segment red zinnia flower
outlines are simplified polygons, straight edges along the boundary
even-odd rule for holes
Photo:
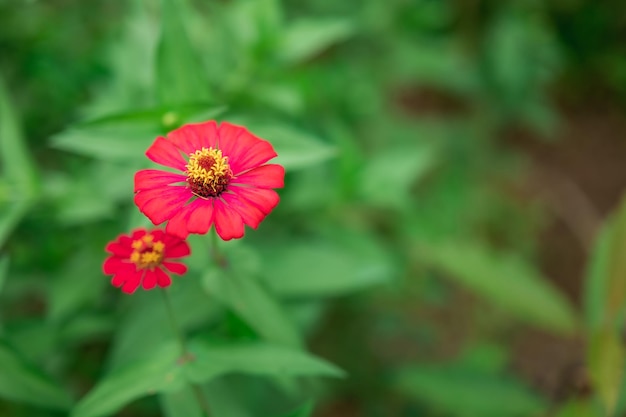
[[[270,143],[253,135],[245,128],[224,122],[218,126],[215,120],[203,123],[186,125],[169,133],[166,138],[158,137],[146,152],[147,157],[159,164],[179,170],[181,174],[152,169],[141,170],[135,174],[135,202],[141,211],[156,225],[168,221],[165,231],[185,239],[190,233],[206,234],[213,223],[219,236],[225,240],[243,237],[245,223],[255,229],[279,202],[279,195],[272,189],[284,187],[284,168],[280,165],[264,163],[277,156]]]
[[[131,294],[142,284],[145,290],[153,289],[156,285],[167,288],[171,283],[171,279],[166,271],[181,275],[186,274],[187,268],[184,264],[170,261],[171,258],[180,258],[190,255],[190,248],[185,241],[157,229],[149,232],[143,229],[136,229],[130,236],[122,234],[117,239],[106,246],[106,251],[112,254],[103,264],[103,272],[108,275],[114,275],[111,282],[116,287],[122,286],[122,291]]]

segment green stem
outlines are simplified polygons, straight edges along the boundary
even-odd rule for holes
[[[171,325],[180,346],[182,355],[181,360],[182,362],[193,361],[194,358],[188,347],[184,334],[176,319],[173,306],[168,292],[165,287],[162,291],[164,301]],[[191,383],[191,387],[202,410],[206,417],[210,417],[210,409],[199,385]]]
[[[222,269],[224,269],[227,267],[228,261],[226,257],[221,253],[218,247],[219,243],[219,238],[216,231],[213,232],[215,233],[211,233],[211,237],[212,243],[210,251],[211,251],[211,256],[216,264]]]

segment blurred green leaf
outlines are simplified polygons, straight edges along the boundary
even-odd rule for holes
[[[618,402],[624,375],[623,366],[626,361],[626,354],[622,341],[622,331],[626,306],[626,261],[623,256],[626,251],[626,198],[624,198],[616,213],[607,221],[598,238],[593,250],[586,279],[585,304],[589,338],[588,365],[593,382],[607,415],[612,414]]]
[[[426,403],[438,412],[447,415],[461,417],[508,417],[538,415],[547,408],[543,400],[530,392],[523,384],[511,377],[495,375],[474,370],[466,369],[462,366],[448,365],[421,365],[407,368],[400,373],[398,384],[400,390],[409,396]]]
[[[189,104],[171,105],[166,105],[145,109],[137,110],[133,109],[88,119],[76,124],[75,128],[81,129],[97,127],[102,128],[116,128],[118,129],[144,127],[148,131],[167,133],[164,130],[170,130],[185,122],[200,121],[214,118],[222,113],[226,110],[226,106],[213,106],[207,103],[187,103]]]
[[[422,144],[417,146],[408,144],[401,146],[390,146],[374,154],[365,166],[363,170],[361,184],[362,194],[370,201],[387,206],[399,208],[409,208],[410,187],[429,172],[438,160],[435,152],[432,146]]]
[[[9,256],[7,255],[2,255],[0,258],[0,293],[1,293],[4,286],[5,281],[7,277],[10,263]]]
[[[343,18],[330,18],[322,19],[319,18],[315,19],[300,19],[291,24],[287,27],[282,35],[283,39],[279,49],[279,56],[283,61],[291,64],[300,62],[314,57],[322,52],[334,44],[343,41],[353,35],[356,30],[354,23],[350,20]]]
[[[200,60],[196,54],[187,33],[182,17],[181,3],[173,0],[163,0],[161,16],[162,22],[161,36],[158,48],[156,64],[157,84],[157,89],[159,100],[162,104],[176,104],[207,100],[210,96],[210,91],[207,79]]]
[[[243,399],[245,395],[240,384],[234,383],[225,378],[217,378],[212,380],[208,383],[204,384],[204,392],[206,393],[210,408],[214,416],[245,417],[253,417],[257,414],[249,411],[249,407]]]
[[[158,347],[142,344],[143,348],[141,358],[126,366],[118,369],[100,379],[96,385],[86,396],[81,399],[72,412],[71,417],[95,417],[111,415],[132,401],[145,396],[165,392],[180,390],[185,385],[185,378],[181,366],[177,361],[180,355],[180,348],[177,344],[173,343]]]
[[[143,351],[136,348],[141,345],[158,346],[167,341],[175,338],[165,307],[161,299],[162,295],[152,291],[133,294],[132,305],[126,312],[124,319],[118,326],[109,360],[109,369],[115,369],[140,359],[145,355]],[[188,329],[209,325],[219,317],[216,304],[209,301],[201,286],[199,280],[173,277],[176,282],[168,289],[171,301],[181,328]],[[162,325],[154,325],[154,323],[162,323]]]
[[[238,315],[260,335],[268,341],[293,346],[301,346],[301,341],[295,326],[279,303],[258,281],[254,276],[246,275],[232,269],[223,270],[214,268],[204,274],[203,281],[206,290],[231,309]]]
[[[25,361],[11,349],[4,344],[0,344],[0,396],[8,400],[21,402],[57,410],[66,410],[71,406],[71,401],[68,394],[61,388],[57,382],[46,376],[32,365]]]
[[[34,198],[38,187],[38,175],[36,171],[35,165],[30,156],[28,150],[15,110],[12,105],[7,91],[2,78],[0,78],[0,151],[1,171],[6,177],[10,183],[16,186],[23,198],[27,199]]]
[[[2,176],[3,186],[7,186],[13,191],[7,192],[7,199],[0,194],[0,247],[4,243],[14,228],[28,211],[33,200],[36,196],[39,186],[39,181],[35,166],[29,154],[16,113],[11,103],[2,78],[0,78],[0,172]]]
[[[307,403],[288,414],[283,416],[284,417],[309,417],[312,415],[314,408],[314,402],[312,401],[307,402]]]
[[[181,390],[172,392],[164,393],[159,396],[161,406],[163,413],[166,417],[206,417],[199,405],[196,397],[191,387],[185,385]]]
[[[455,279],[471,290],[484,297],[490,302],[515,315],[521,320],[556,332],[570,333],[576,328],[576,317],[570,305],[562,294],[555,289],[536,269],[515,254],[499,253],[478,242],[458,242],[431,243],[420,245],[420,253],[424,260],[450,277]]]
[[[151,128],[125,128],[121,129],[100,127],[85,129],[72,129],[59,133],[51,138],[51,145],[56,148],[101,160],[116,161],[123,161],[142,160],[146,151],[160,132]]]
[[[272,143],[279,157],[271,162],[283,165],[289,171],[306,168],[328,160],[334,157],[336,153],[336,149],[332,146],[321,141],[313,135],[290,126],[278,124],[269,125],[267,124],[257,124],[253,122],[243,123],[254,134]]]
[[[214,346],[201,342],[194,342],[190,349],[196,359],[188,364],[186,372],[190,379],[196,382],[202,383],[221,375],[232,373],[239,373],[277,377],[312,376],[339,377],[344,376],[344,372],[335,366],[319,358],[313,356],[305,352],[283,346],[261,343],[239,344],[232,344],[220,346]]]
[[[264,267],[262,269],[262,276],[274,292],[282,296],[299,297],[317,297],[341,295],[381,283],[389,279],[392,269],[389,260],[385,258],[381,249],[372,242],[367,242],[368,236],[362,236],[365,245],[355,246],[342,245],[328,241],[308,242],[302,242],[292,241],[277,245],[269,245],[261,250]]]
[[[555,415],[555,417],[599,417],[598,411],[593,402],[588,399],[574,399],[568,401],[560,407],[558,411]]]
[[[4,203],[0,207],[0,245],[2,245],[8,238],[11,232],[22,218],[28,211],[30,207],[30,202],[26,200],[16,201],[18,202]]]

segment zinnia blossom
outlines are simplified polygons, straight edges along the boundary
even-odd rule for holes
[[[166,138],[159,136],[146,152],[148,159],[181,172],[175,173],[153,169],[140,170],[135,176],[135,202],[141,211],[156,225],[167,221],[166,232],[184,239],[191,233],[204,234],[214,225],[219,236],[225,241],[244,236],[244,224],[256,229],[260,223],[279,202],[279,195],[272,189],[284,187],[284,168],[278,164],[265,164],[277,155],[270,143],[255,136],[243,127],[224,122],[219,125],[214,121],[185,125],[169,133]]]
[[[175,236],[170,235],[161,230],[148,231],[144,229],[137,229],[130,235],[120,235],[117,239],[106,246],[106,251],[112,255],[104,261],[103,268],[104,274],[113,275],[112,284],[117,287],[122,287],[122,291],[130,294],[136,291],[141,284],[146,291],[156,286],[167,287],[172,283],[168,272],[182,275],[186,273],[187,268],[184,264],[177,262],[172,262],[171,259],[186,257],[190,254],[190,248],[185,241]]]

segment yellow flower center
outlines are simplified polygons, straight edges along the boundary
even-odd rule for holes
[[[223,156],[221,150],[204,147],[189,155],[189,160],[186,166],[187,182],[193,194],[202,198],[217,197],[225,190],[233,175],[228,162],[228,157]]]
[[[163,242],[159,241],[154,242],[154,235],[147,234],[139,239],[132,242],[131,246],[134,250],[130,256],[130,261],[136,264],[138,269],[152,269],[156,266],[160,265],[163,259],[165,246]]]

